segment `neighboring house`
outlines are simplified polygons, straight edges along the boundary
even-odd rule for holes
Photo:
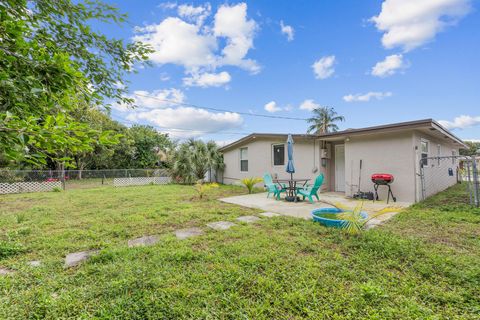
[[[350,197],[357,192],[359,188],[363,191],[373,191],[373,184],[370,179],[373,173],[386,173],[393,174],[395,179],[391,189],[399,202],[415,202],[421,200],[420,159],[426,157],[459,155],[459,149],[467,148],[462,141],[434,120],[422,120],[355,129],[317,135],[297,134],[293,135],[294,143],[294,161],[296,170],[295,177],[312,179],[322,172],[326,176],[322,191],[341,192]],[[227,184],[233,184],[246,177],[261,177],[267,172],[278,178],[288,178],[285,168],[287,160],[287,134],[278,134],[254,133],[219,149],[224,155],[225,168],[222,181]],[[445,174],[435,175],[436,192],[456,183],[456,177],[446,174],[449,168],[445,168]],[[380,187],[379,194],[382,199],[386,199],[386,187]],[[455,159],[448,164],[455,172],[458,164]],[[436,165],[431,161],[425,167],[425,171]],[[362,160],[362,168],[360,177],[360,160]]]

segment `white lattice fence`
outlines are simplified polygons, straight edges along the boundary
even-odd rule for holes
[[[170,183],[171,181],[170,177],[133,177],[131,178],[114,178],[113,184],[115,187],[130,186],[148,185],[150,184],[161,185]]]
[[[53,191],[54,188],[62,188],[62,184],[61,181],[55,181],[35,182],[26,182],[4,183],[0,183],[0,194],[26,193],[31,192],[40,192]]]

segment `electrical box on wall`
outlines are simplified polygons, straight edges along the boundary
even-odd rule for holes
[[[328,149],[321,149],[320,151],[320,155],[321,159],[330,159],[330,153]]]

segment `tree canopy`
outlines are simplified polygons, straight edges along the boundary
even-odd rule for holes
[[[132,104],[132,100],[125,97],[129,86],[124,80],[126,74],[132,71],[135,64],[144,62],[151,51],[149,47],[139,42],[127,43],[121,40],[108,37],[92,27],[91,21],[122,24],[126,21],[126,16],[118,12],[116,8],[100,1],[44,0],[5,0],[0,3],[0,146],[4,153],[1,159],[27,161],[35,165],[45,165],[48,159],[59,162],[74,163],[72,154],[91,151],[97,143],[114,143],[116,139],[110,132],[103,132],[74,117],[75,110],[100,109],[105,107],[109,101]]]

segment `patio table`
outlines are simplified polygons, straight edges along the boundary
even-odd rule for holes
[[[283,188],[282,182],[283,183],[288,183],[288,185],[286,188],[287,192],[286,193],[287,195],[285,199],[288,201],[292,201],[297,202],[296,189],[297,191],[297,184],[301,184],[303,188],[304,187],[310,179],[302,178],[296,178],[292,179],[273,179],[273,183],[274,182],[278,184]]]

